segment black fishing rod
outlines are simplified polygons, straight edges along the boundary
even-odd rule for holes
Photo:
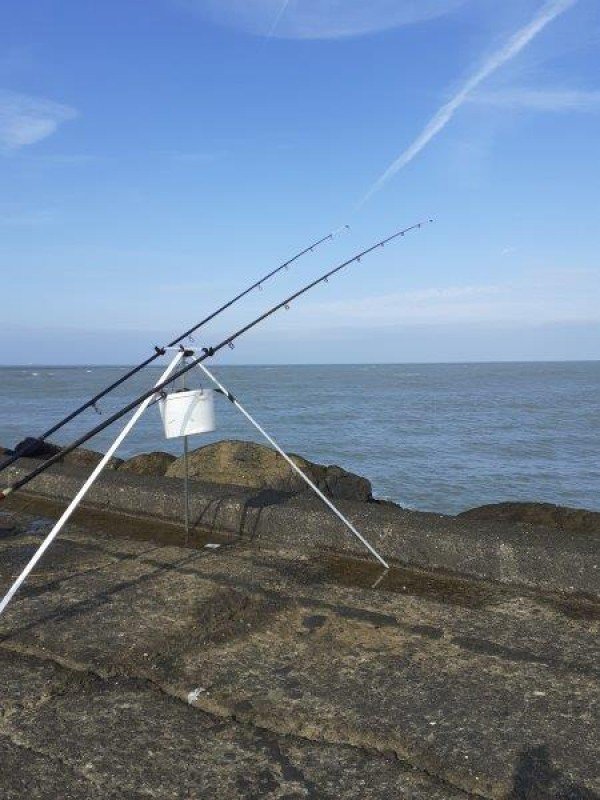
[[[315,242],[264,276],[195,325],[187,330],[181,335],[163,347],[155,347],[155,351],[150,357],[143,361],[61,420],[40,436],[26,438],[16,449],[12,454],[0,463],[0,473],[21,458],[35,454],[47,439],[86,410],[90,408],[96,408],[96,404],[107,395],[160,357],[165,354],[166,348],[173,347],[189,337],[254,290],[261,287],[264,283],[319,246],[335,237],[337,230]],[[349,225],[343,228],[348,229]]]
[[[134,409],[143,402],[160,392],[166,387],[207,359],[226,347],[232,347],[235,340],[283,308],[289,309],[291,303],[319,284],[328,282],[329,278],[355,262],[360,262],[363,257],[394,240],[433,221],[427,220],[397,232],[372,246],[327,272],[273,307],[213,347],[202,347],[202,355],[194,358],[166,379],[141,395],[87,433],[83,435],[22,478],[0,491],[0,502],[12,493],[22,488],[50,467],[57,463],[65,456],[73,451]],[[184,353],[189,353],[186,349],[182,347]]]

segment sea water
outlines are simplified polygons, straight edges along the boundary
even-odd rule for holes
[[[600,362],[512,363],[491,364],[215,367],[218,376],[284,449],[320,463],[336,464],[370,478],[376,495],[416,509],[453,513],[478,505],[507,500],[534,500],[600,510]],[[0,444],[9,447],[28,435],[37,435],[123,373],[126,367],[26,367],[0,367]],[[157,381],[162,369],[148,368],[99,403],[100,415],[90,409],[51,439],[64,444],[87,430]],[[182,442],[163,438],[158,408],[150,408],[118,453],[123,457],[156,449],[181,454]],[[198,447],[220,439],[261,439],[259,434],[226,399],[217,397],[218,430],[212,434],[192,438],[190,447]],[[119,428],[119,422],[86,445],[99,450],[106,449]],[[198,371],[188,381],[189,387],[208,385]]]

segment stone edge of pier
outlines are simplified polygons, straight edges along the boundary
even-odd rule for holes
[[[577,534],[535,525],[469,519],[406,510],[390,503],[339,501],[338,505],[359,530],[384,557],[403,565],[547,591],[600,597],[600,535]],[[293,496],[270,490],[256,490],[192,481],[190,495],[191,518],[195,527],[221,535],[251,539],[260,547],[310,553],[317,551],[339,552],[348,555],[368,555],[361,543],[352,536],[319,500],[303,496]],[[175,478],[140,476],[120,471],[106,471],[88,492],[83,508],[180,525],[183,520],[182,480]],[[34,479],[26,495],[65,505],[73,498],[86,476],[86,472],[70,466],[56,466]],[[24,476],[39,462],[24,458],[7,472],[10,481]]]

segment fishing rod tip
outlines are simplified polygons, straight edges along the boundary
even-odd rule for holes
[[[331,235],[333,237],[340,235],[347,232],[351,230],[351,229],[350,225],[346,224],[339,228],[334,231]]]

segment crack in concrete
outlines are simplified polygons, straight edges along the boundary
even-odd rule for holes
[[[255,717],[251,718],[233,711],[230,718],[238,723],[273,734],[321,745],[327,745],[349,747],[368,756],[384,757],[391,754],[405,772],[420,775],[454,792],[460,792],[466,800],[478,798],[485,800],[493,800],[491,795],[473,792],[451,778],[436,771],[433,765],[427,766],[421,762],[412,761],[409,752],[397,742],[380,744],[372,740],[368,745],[362,737],[358,737],[352,730],[345,728],[343,738],[339,734],[339,727],[336,731],[330,730],[320,721],[320,737],[315,737],[311,727],[305,724],[294,726],[281,724],[270,719]],[[203,706],[198,703],[197,707],[204,711]]]
[[[227,719],[243,728],[252,731],[260,737],[269,736],[275,737],[280,736],[305,742],[315,745],[349,747],[368,756],[382,757],[392,755],[406,773],[417,774],[455,792],[461,792],[466,800],[474,800],[478,798],[490,799],[490,795],[474,794],[457,783],[453,782],[431,770],[410,761],[406,752],[400,750],[397,746],[384,747],[374,744],[368,745],[361,741],[350,731],[346,731],[343,738],[332,734],[317,738],[303,726],[294,729],[254,717],[251,719],[223,706],[212,703],[205,704],[200,697],[192,706],[216,721]],[[123,670],[100,671],[67,659],[59,658],[31,647],[9,645],[1,642],[0,649],[25,655],[57,665],[63,669],[88,675],[92,678],[107,682],[117,677],[121,677],[135,681],[142,687],[149,691],[155,691],[172,700],[177,701],[189,707],[187,695],[155,680],[146,676]],[[310,785],[314,791],[306,796],[311,800],[320,800],[324,795],[318,793],[317,787],[305,778],[300,770],[290,765],[298,777],[302,776],[302,784],[306,789]],[[281,751],[277,742],[277,748],[281,756],[276,759],[281,766],[290,762]],[[55,696],[60,696],[65,692],[57,692]]]

